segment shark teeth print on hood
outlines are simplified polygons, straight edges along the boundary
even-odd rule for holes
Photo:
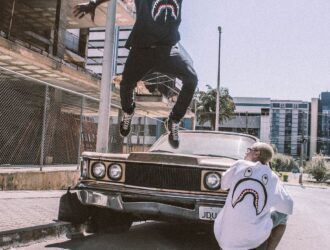
[[[163,12],[164,14],[164,21],[166,22],[170,17],[175,20],[177,20],[179,15],[180,7],[177,1],[178,0],[157,0],[153,2],[152,7],[152,17],[154,20],[156,22],[158,18],[162,16]]]
[[[232,197],[232,205],[233,209],[239,203],[244,201],[245,197],[248,195],[252,195],[253,199],[253,205],[256,211],[256,215],[259,215],[263,210],[266,205],[267,201],[267,194],[266,189],[263,183],[263,182],[253,178],[244,178],[239,181],[235,186],[233,190]],[[264,175],[262,179],[266,179]]]

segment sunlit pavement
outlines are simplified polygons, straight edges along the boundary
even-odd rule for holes
[[[65,237],[55,239],[47,240],[41,243],[26,245],[19,249],[92,249],[109,249],[109,245],[116,249],[189,249],[217,249],[214,240],[212,230],[194,230],[188,226],[181,226],[163,223],[147,223],[134,226],[130,232],[124,234],[108,235],[91,235],[82,239],[70,240]],[[305,187],[288,183],[285,187],[292,196],[294,200],[294,214],[289,218],[287,230],[277,250],[318,250],[329,249],[330,243],[330,237],[327,236],[330,231],[330,188]],[[14,222],[7,222],[10,220],[14,221],[15,216],[20,219],[22,226],[31,223],[48,223],[57,218],[57,213],[59,197],[64,191],[53,191],[47,192],[43,191],[27,192],[2,192],[0,194],[0,212],[4,210],[3,202],[8,202],[12,205],[7,205],[7,210],[11,210],[12,219],[6,216],[1,216],[1,221],[0,225],[3,227],[3,221],[14,228]],[[22,211],[19,216],[15,215],[15,209]],[[24,217],[29,217],[30,222],[25,221]],[[208,245],[209,248],[202,248]],[[128,240],[133,241],[128,244]]]
[[[23,228],[36,226],[48,224],[53,223],[57,218],[59,203],[59,199],[61,195],[65,193],[65,191],[0,191],[0,232]]]

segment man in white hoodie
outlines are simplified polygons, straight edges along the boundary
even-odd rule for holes
[[[284,188],[278,177],[271,169],[268,164],[273,156],[273,150],[271,146],[265,143],[258,142],[248,149],[244,160],[239,160],[229,169],[223,174],[221,185],[224,190],[229,189],[229,193],[224,207],[216,218],[214,226],[214,233],[220,247],[224,250],[275,249],[281,238],[284,233],[287,215],[292,214],[293,202],[291,198]]]

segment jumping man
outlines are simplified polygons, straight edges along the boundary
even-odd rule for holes
[[[127,136],[131,130],[131,122],[134,114],[135,104],[133,100],[133,92],[137,82],[143,78],[149,72],[156,71],[171,76],[179,78],[182,82],[182,88],[179,94],[177,101],[172,110],[166,123],[166,127],[169,132],[169,142],[175,148],[179,146],[179,138],[178,133],[180,120],[183,118],[192,99],[198,81],[197,76],[190,60],[180,50],[177,44],[180,40],[179,26],[181,22],[181,12],[182,0],[135,0],[136,10],[136,22],[126,44],[126,48],[130,50],[123,73],[122,80],[120,84],[120,92],[122,109],[124,113],[120,126],[120,132],[123,137]],[[93,21],[94,20],[96,7],[100,4],[112,0],[91,0],[90,2],[81,4],[74,7],[74,16],[81,18],[86,14],[90,14]]]

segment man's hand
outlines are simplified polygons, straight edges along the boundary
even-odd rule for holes
[[[91,15],[91,19],[94,23],[95,14],[95,10],[97,6],[98,5],[94,3],[96,2],[89,2],[85,3],[79,4],[75,6],[74,7],[73,12],[74,16],[79,18],[80,19],[86,15],[86,14],[90,14]]]

